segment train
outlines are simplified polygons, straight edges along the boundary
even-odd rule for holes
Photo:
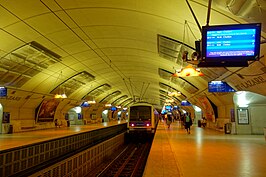
[[[156,129],[159,118],[159,114],[152,104],[146,103],[135,103],[129,107],[128,114],[127,131],[128,133],[139,132],[145,132],[149,133],[154,134]]]

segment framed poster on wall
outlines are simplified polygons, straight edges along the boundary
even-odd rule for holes
[[[248,109],[237,109],[238,124],[249,124],[249,118]]]
[[[8,112],[3,112],[3,116],[2,123],[10,123],[10,113]]]

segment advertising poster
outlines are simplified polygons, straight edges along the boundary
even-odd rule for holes
[[[214,122],[215,122],[215,118],[213,109],[209,101],[206,97],[198,97],[199,103],[201,103],[202,106],[200,107],[203,108],[206,115],[206,118],[211,121]]]
[[[53,122],[56,109],[59,103],[59,100],[57,99],[53,99],[49,100],[44,100],[41,105],[38,112],[37,117],[37,121],[40,122]]]
[[[249,124],[249,122],[248,109],[239,109],[237,110],[238,120],[238,124]]]
[[[10,123],[10,113],[8,112],[3,112],[2,124],[3,123]]]

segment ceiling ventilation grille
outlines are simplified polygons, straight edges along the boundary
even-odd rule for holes
[[[106,103],[113,98],[121,94],[121,91],[116,91],[114,92],[110,94],[109,94],[100,101],[100,103]]]
[[[213,68],[201,68],[201,70],[204,74],[205,75],[201,77],[206,80],[208,82],[212,81],[216,79],[224,74],[228,71],[226,68],[220,67],[217,67]]]
[[[130,102],[134,100],[132,98],[128,98],[119,104],[123,107],[125,107],[125,105],[126,105]]]
[[[174,39],[172,39],[168,37],[160,35],[158,35],[158,52],[161,57],[176,63],[180,65],[182,65],[183,62],[182,57],[183,52],[186,51],[191,54],[194,52],[194,49],[191,47],[181,42]]]
[[[84,71],[80,73],[79,73],[68,79],[59,85],[52,91],[50,92],[53,94],[59,93],[63,93],[67,95],[68,96],[74,92],[81,87],[85,85],[89,82],[93,81],[95,78],[94,76],[85,71]]]
[[[129,97],[127,95],[123,95],[125,96],[122,96],[117,99],[110,104],[115,105],[120,105],[118,103],[127,98]]]
[[[94,98],[100,95],[106,91],[110,90],[111,88],[112,87],[108,84],[104,84],[102,85],[101,85],[97,87],[92,90],[86,95],[81,99],[84,99],[86,100],[90,97],[94,97]]]
[[[173,99],[176,104],[177,102],[177,104],[181,102],[181,100],[180,99],[176,97],[172,97],[168,96],[168,92],[167,92],[164,90],[159,90],[160,94],[161,99],[162,98],[169,99]]]
[[[17,49],[11,52],[10,55],[11,58],[16,57],[16,59],[25,62],[32,64],[40,68],[45,69],[49,67],[51,65],[61,61],[61,56],[60,56],[57,54],[46,48],[38,43],[34,41],[24,45]]]
[[[169,91],[174,92],[172,91],[178,92],[179,92],[179,91],[172,87],[166,84],[160,82],[159,85],[162,89],[164,89],[166,95],[168,95],[168,93]],[[181,95],[176,97],[178,97],[178,98],[182,99],[186,99],[186,96],[184,94],[180,93]],[[174,96],[173,96],[173,97],[177,98]]]
[[[122,105],[120,106],[127,107],[134,103],[134,100],[132,98],[129,98],[120,104]]]
[[[7,86],[20,87],[26,83],[29,79],[39,73],[44,69],[48,68],[49,66],[53,64],[61,61],[60,56],[49,50],[36,42],[33,41],[18,48],[13,51],[0,59],[0,84]]]

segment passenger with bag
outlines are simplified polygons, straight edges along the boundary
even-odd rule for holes
[[[189,114],[188,112],[185,116],[185,129],[186,129],[188,134],[190,134],[190,128],[192,124],[192,120],[190,115]]]

